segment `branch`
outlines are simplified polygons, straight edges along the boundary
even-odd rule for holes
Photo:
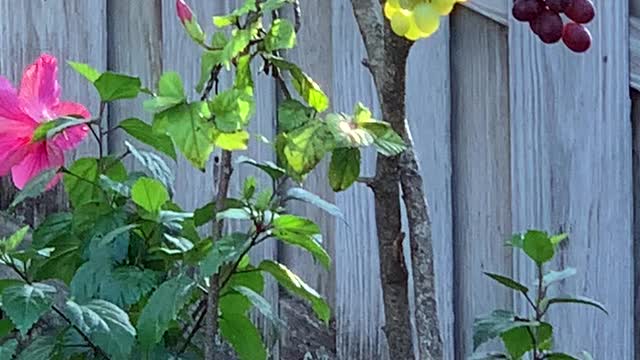
[[[366,66],[371,70],[376,87],[379,89],[382,84],[381,79],[384,72],[385,53],[384,28],[384,23],[381,1],[375,0],[352,0],[352,5],[359,29],[363,39],[367,54]]]

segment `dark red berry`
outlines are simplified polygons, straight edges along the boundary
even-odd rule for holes
[[[591,34],[587,28],[581,24],[570,22],[564,26],[562,39],[565,45],[570,49],[575,52],[579,53],[584,52],[590,48],[592,40]]]
[[[571,4],[565,10],[565,14],[572,20],[577,23],[581,23],[582,24],[590,22],[594,18],[595,14],[595,8],[591,0],[572,0]]]
[[[560,13],[564,12],[571,4],[573,0],[545,0],[546,4],[549,9],[555,12]]]
[[[538,0],[516,0],[513,6],[512,11],[513,17],[518,20],[524,22],[530,21],[534,19],[542,12],[543,8],[542,3]]]
[[[547,44],[558,42],[562,38],[563,28],[563,24],[562,19],[559,14],[547,9],[545,10],[536,18],[531,26],[535,33],[537,33],[540,39]]]
[[[537,35],[539,35],[540,34],[539,23],[540,22],[536,21],[537,18],[529,22],[530,27],[533,33]]]

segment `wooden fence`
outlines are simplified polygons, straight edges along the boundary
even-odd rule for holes
[[[592,49],[584,55],[572,54],[561,45],[545,46],[534,37],[528,27],[510,19],[510,0],[471,0],[466,9],[459,6],[434,37],[419,42],[411,52],[408,85],[408,112],[422,165],[433,218],[440,315],[448,359],[462,359],[471,352],[471,328],[474,317],[497,307],[521,309],[524,303],[483,277],[482,271],[498,272],[527,281],[533,276],[530,266],[502,244],[512,232],[534,228],[570,232],[571,238],[564,246],[557,266],[577,266],[579,275],[565,284],[563,289],[600,299],[610,310],[609,316],[579,306],[552,313],[560,334],[557,346],[568,351],[589,349],[598,360],[639,359],[640,343],[634,333],[640,310],[640,273],[635,267],[634,238],[640,237],[640,223],[633,215],[640,207],[639,179],[640,154],[640,101],[630,101],[640,87],[640,17],[640,0],[597,1],[597,19],[589,26],[595,40]],[[16,82],[25,66],[45,50],[61,58],[90,63],[98,69],[109,69],[139,75],[148,86],[154,85],[162,71],[177,70],[192,88],[200,72],[198,50],[184,35],[174,13],[174,0],[0,0],[0,72]],[[329,190],[323,173],[312,175],[307,186],[345,210],[347,225],[314,210],[301,208],[321,223],[335,265],[329,274],[296,250],[267,244],[254,255],[280,258],[328,297],[335,310],[337,354],[340,359],[386,359],[383,318],[372,194],[361,185],[335,196]],[[361,64],[365,53],[348,0],[302,0],[303,22],[298,49],[288,54],[314,77],[331,97],[334,111],[350,111],[357,100],[376,108],[375,94],[369,74]],[[175,167],[178,202],[190,210],[212,199],[211,174],[200,174],[181,159]],[[258,109],[252,130],[268,136],[273,133],[277,97],[273,81],[263,77],[258,83]],[[90,86],[66,66],[60,70],[65,97],[84,102],[95,111],[98,98]],[[236,1],[216,0],[189,0],[192,7],[211,31],[209,15],[228,11]],[[124,101],[108,108],[110,125],[131,116],[146,118],[138,101]],[[32,222],[60,204],[60,190],[20,210]],[[6,179],[0,185],[0,206],[6,206],[14,192]],[[272,156],[267,146],[254,143],[250,155],[264,159]],[[108,139],[110,152],[119,152],[123,135],[115,133]],[[267,296],[277,304],[279,293],[272,283]],[[372,173],[374,157],[367,157],[362,168]],[[75,155],[88,155],[94,144],[87,143]],[[240,169],[235,183],[248,174]]]

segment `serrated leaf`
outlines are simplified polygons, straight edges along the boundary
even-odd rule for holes
[[[261,3],[260,7],[263,13],[268,13],[274,10],[276,10],[288,3],[292,3],[294,1],[292,0],[268,0]]]
[[[248,146],[250,135],[246,130],[242,130],[231,133],[220,132],[215,135],[215,139],[214,141],[216,146],[224,150],[233,151],[246,150]]]
[[[261,338],[261,334],[248,317],[244,315],[236,313],[223,315],[220,319],[220,330],[223,336],[234,349],[240,360],[267,360],[267,352]]]
[[[519,359],[528,352],[534,349],[534,346],[539,350],[549,349],[551,344],[552,336],[552,326],[547,323],[541,323],[536,327],[517,327],[502,333],[500,336],[506,348],[513,359]],[[532,336],[534,336],[536,341],[534,345]]]
[[[53,302],[52,296],[57,290],[52,286],[40,283],[35,283],[31,285],[27,284],[23,284],[7,287],[2,292],[2,309],[16,326],[22,335],[26,335],[28,331],[37,320],[49,310]]]
[[[246,249],[249,244],[249,240],[247,234],[241,233],[234,233],[225,236],[213,244],[207,255],[201,263],[200,268],[202,276],[208,277],[219,272],[220,268],[222,265],[236,261]]]
[[[39,263],[37,263],[34,275],[34,280],[39,281],[50,279],[58,279],[69,285],[74,275],[83,262],[81,248],[83,245],[82,241],[75,236],[68,234],[66,236],[58,237],[47,244],[55,249],[50,256]]]
[[[518,282],[512,279],[502,275],[485,272],[484,274],[503,285],[514,290],[519,291],[523,293],[527,293],[529,289],[525,286]]]
[[[294,27],[292,23],[285,19],[275,19],[273,22],[271,27],[265,38],[264,42],[265,50],[271,52],[276,50],[293,48],[296,44],[296,35]]]
[[[209,81],[212,72],[215,66],[223,64],[223,50],[206,50],[202,52],[201,61],[201,72],[200,79],[196,87],[196,91],[200,93],[204,90],[204,85]],[[224,45],[220,46],[215,46],[222,48],[226,43],[226,39]],[[221,34],[220,32],[215,34]]]
[[[339,148],[334,150],[333,149],[329,170],[329,181],[333,190],[337,192],[345,190],[351,186],[358,178],[360,174],[360,164],[361,154],[359,148]]]
[[[481,345],[497,337],[503,333],[517,327],[528,326],[534,325],[534,323],[515,320],[515,315],[513,312],[504,310],[496,310],[491,313],[483,316],[478,317],[474,320],[473,329],[473,348],[476,349]]]
[[[286,141],[282,151],[286,159],[288,166],[296,173],[300,175],[305,175],[315,168],[328,151],[332,150],[334,146],[334,141],[333,136],[327,127],[325,123],[318,121],[312,121],[286,135]]]
[[[165,154],[174,160],[176,160],[176,152],[172,141],[170,137],[164,134],[154,132],[152,126],[136,118],[129,118],[119,123],[119,127],[125,131],[130,135],[143,143],[151,146],[157,150]]]
[[[158,84],[158,96],[155,97],[144,102],[144,110],[154,113],[160,112],[183,103],[186,101],[186,97],[182,81],[178,73],[174,72],[164,72],[161,77]]]
[[[406,145],[402,138],[386,123],[376,122],[368,122],[357,125],[370,132],[370,134],[374,136],[374,145],[379,153],[385,156],[396,156],[406,150]]]
[[[101,73],[89,65],[88,64],[70,61],[66,62],[78,73],[84,77],[89,81],[93,83],[100,77]]]
[[[100,297],[121,307],[126,307],[137,303],[142,297],[147,295],[155,286],[157,282],[157,277],[153,271],[146,269],[142,269],[131,266],[123,266],[112,271],[109,277],[105,278],[100,290]]]
[[[129,151],[134,157],[144,168],[144,172],[149,176],[160,181],[172,195],[174,192],[173,186],[175,178],[171,169],[162,158],[155,154],[147,151],[139,150],[129,143],[130,142],[125,141],[125,145]]]
[[[54,240],[63,236],[68,236],[71,231],[72,218],[72,214],[68,213],[55,213],[47,216],[45,220],[34,230],[32,237],[32,246],[37,249],[41,249],[46,247]]]
[[[600,310],[608,315],[608,312],[604,306],[604,305],[597,301],[583,296],[565,296],[561,297],[558,297],[547,299],[547,307],[553,304],[565,303],[568,304],[580,304],[592,306]]]
[[[81,305],[69,300],[66,304],[65,312],[74,325],[78,327],[85,335],[89,337],[94,344],[99,347],[114,360],[127,360],[133,348],[135,342],[136,330],[131,324],[127,313],[112,303],[102,300],[94,300]]]
[[[47,186],[54,178],[57,174],[58,168],[54,168],[43,171],[29,181],[20,192],[18,192],[9,207],[11,210],[23,202],[28,199],[35,198],[39,196],[45,192]]]
[[[191,292],[195,285],[193,281],[185,276],[182,275],[165,281],[151,296],[141,313],[137,323],[138,337],[139,342],[143,347],[148,348],[159,342],[164,334],[168,329],[171,321],[176,319],[178,314],[188,301],[190,297]]]
[[[73,277],[70,284],[70,293],[72,297],[82,302],[86,302],[94,298],[100,297],[100,290],[103,277],[109,277],[112,269],[112,264],[107,259],[104,258],[86,262],[79,267]]]
[[[156,131],[169,135],[183,154],[193,165],[199,169],[204,169],[207,161],[214,148],[212,141],[214,140],[215,130],[214,125],[207,120],[211,118],[210,110],[206,102],[199,102],[190,104],[184,104],[174,107],[156,115],[154,118],[153,127]]]
[[[329,255],[326,251],[318,242],[315,237],[320,233],[320,228],[313,221],[292,215],[281,215],[273,221],[273,236],[288,244],[302,248],[310,252],[315,259],[322,264],[325,268],[330,269],[331,264],[331,260]]]
[[[266,260],[260,263],[259,268],[264,271],[270,273],[281,285],[292,293],[310,302],[315,313],[318,318],[326,323],[328,323],[331,313],[329,306],[325,300],[312,288],[303,281],[300,277],[295,274],[285,266],[279,263],[270,260]]]
[[[70,201],[74,207],[78,207],[95,199],[97,187],[95,185],[97,181],[99,173],[98,159],[92,158],[81,158],[74,162],[69,169],[70,174],[66,172],[63,176],[64,185]]]
[[[312,112],[314,110],[308,107],[296,100],[292,99],[285,99],[278,107],[278,131],[283,132],[289,132],[294,130],[305,124],[311,120]]]
[[[315,206],[326,212],[343,220],[345,220],[344,214],[342,212],[338,207],[333,204],[306,190],[301,188],[292,188],[287,191],[287,199],[293,199],[305,202]]]
[[[6,341],[1,345],[0,346],[0,359],[13,359],[14,354],[15,354],[17,349],[18,343],[16,339],[10,339]]]
[[[151,213],[158,213],[162,207],[169,199],[169,195],[162,183],[157,180],[143,177],[137,180],[133,186],[131,192],[131,199],[139,206]]]
[[[296,65],[281,58],[272,56],[270,59],[271,63],[273,64],[281,70],[286,70],[291,74],[294,87],[300,96],[312,107],[318,112],[324,112],[329,106],[329,100],[327,96],[320,87],[310,76],[305,73]]]
[[[141,88],[141,83],[139,78],[111,72],[102,73],[99,78],[95,80],[94,84],[100,95],[101,101],[106,102],[122,99],[128,99],[137,97]]]
[[[255,112],[255,103],[252,96],[243,91],[236,89],[229,89],[217,95],[210,103],[211,112],[215,115],[215,120],[216,128],[222,132],[229,133],[233,133],[244,129]]]
[[[553,258],[555,251],[554,246],[551,242],[547,233],[535,230],[529,230],[524,236],[523,249],[528,256],[538,264],[540,265],[547,262]]]
[[[547,287],[552,284],[566,279],[573,276],[577,273],[576,269],[571,267],[558,271],[550,271],[543,276],[543,286]]]
[[[13,234],[6,239],[2,239],[0,242],[0,249],[3,253],[10,252],[16,249],[22,242],[24,240],[30,229],[28,225],[23,227]]]

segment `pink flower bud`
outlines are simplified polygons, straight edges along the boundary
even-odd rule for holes
[[[176,0],[176,11],[179,18],[182,23],[184,24],[191,21],[193,17],[193,14],[190,8],[185,2],[184,0]]]

